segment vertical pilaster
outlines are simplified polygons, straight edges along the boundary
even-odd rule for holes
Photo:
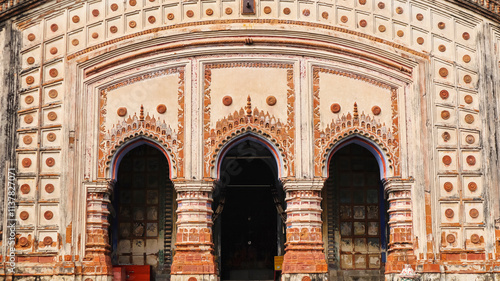
[[[389,235],[388,254],[386,266],[386,273],[400,273],[405,264],[411,264],[415,269],[416,261],[416,257],[414,253],[413,228],[413,223],[411,203],[411,188],[412,180],[389,179],[384,182],[384,189],[387,195],[387,200],[389,204],[388,212],[389,216],[388,224],[389,228]]]
[[[97,280],[105,280],[108,278],[97,278],[97,276],[106,276],[112,274],[112,267],[110,255],[110,247],[108,231],[110,224],[108,219],[109,213],[110,195],[113,189],[113,182],[108,180],[100,180],[86,186],[87,188],[86,232],[85,255],[83,262],[83,276],[96,276]]]
[[[177,202],[178,206],[177,211],[177,235],[175,244],[176,248],[171,269],[171,280],[175,281],[180,280],[196,280],[201,281],[217,279],[215,260],[213,253],[212,228],[212,200],[213,182],[205,181],[184,181],[173,183],[177,192]]]
[[[327,265],[325,257],[322,237],[321,200],[321,190],[324,184],[324,180],[288,180],[284,182],[284,188],[286,193],[287,211],[287,219],[286,223],[287,227],[286,251],[283,264],[283,280],[327,280]]]

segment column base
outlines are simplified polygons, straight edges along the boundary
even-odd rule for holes
[[[170,280],[173,281],[218,281],[220,280],[218,276],[214,274],[190,274],[182,275],[176,274],[178,275],[171,275]]]
[[[328,276],[327,273],[285,273],[287,274],[283,274],[281,280],[284,281],[324,281],[328,280]]]

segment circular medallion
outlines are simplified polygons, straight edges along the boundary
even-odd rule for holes
[[[328,19],[329,15],[328,12],[324,11],[326,12],[322,12],[322,18],[324,19]]]
[[[117,112],[118,116],[123,117],[127,114],[127,109],[125,107],[122,107],[118,108]]]
[[[30,158],[24,158],[22,161],[22,166],[25,168],[29,168],[31,166],[32,162]]]
[[[422,45],[424,42],[424,38],[420,37],[418,37],[417,40],[416,40],[419,45]]]
[[[167,110],[167,109],[166,105],[162,104],[161,104],[157,106],[157,112],[160,114],[164,114]]]
[[[95,39],[97,39],[99,36],[99,34],[95,32],[92,34],[92,38]]]
[[[438,49],[440,52],[445,52],[446,50],[446,46],[444,45],[440,45],[439,44]]]
[[[451,219],[452,218],[454,217],[454,211],[451,209],[449,208],[445,210],[445,215],[446,217]]]
[[[268,96],[266,99],[266,103],[270,106],[274,106],[277,102],[277,101],[276,97],[272,96]]]
[[[454,235],[452,234],[448,234],[446,237],[446,241],[451,244],[455,242],[456,240]]]
[[[54,78],[58,76],[58,70],[54,68],[53,68],[49,70],[49,75],[53,78]]]
[[[439,30],[440,29],[444,29],[446,25],[445,24],[444,22],[439,22],[438,25]]]
[[[34,97],[30,95],[29,95],[25,97],[25,102],[26,104],[30,104],[34,102]]]
[[[473,144],[475,142],[475,138],[474,136],[469,134],[469,135],[466,136],[465,141],[469,144]]]
[[[23,137],[23,140],[24,144],[28,145],[32,143],[32,139],[33,140],[31,136],[27,135]]]
[[[400,30],[397,31],[397,36],[399,37],[403,37],[404,35],[404,31]]]
[[[311,281],[311,278],[309,276],[305,276],[300,280],[303,281]]]
[[[112,33],[116,33],[118,30],[119,29],[115,26],[111,26],[110,28],[110,32]]]
[[[264,8],[264,13],[266,14],[270,14],[272,10],[271,7],[267,6],[265,7]]]
[[[367,25],[367,21],[363,19],[364,20],[360,20],[359,25],[362,27],[366,27]]]
[[[46,159],[46,165],[49,167],[53,167],[55,164],[55,159],[51,157],[50,157]]]
[[[56,134],[52,132],[50,133],[48,133],[47,136],[47,140],[50,142],[52,142],[56,140]]]
[[[397,7],[396,10],[397,15],[398,14],[402,14],[403,12],[403,8],[401,7]]]
[[[291,12],[290,8],[285,8],[284,7],[283,12],[285,15],[289,15]]]
[[[24,237],[20,237],[18,241],[19,241],[19,245],[22,247],[25,247],[29,245],[29,241],[28,238]]]
[[[167,16],[168,21],[169,20],[173,20],[175,17],[173,13],[169,13]]]
[[[447,69],[443,67],[444,68],[440,68],[439,71],[439,75],[444,78],[446,78],[448,75],[448,71]]]
[[[364,5],[366,4],[366,0],[359,0],[359,2],[358,0],[359,4]]]
[[[47,114],[47,118],[51,121],[55,121],[57,118],[57,114],[54,112],[52,111]]]
[[[43,239],[43,244],[47,246],[52,245],[53,241],[53,239],[51,237],[47,236]]]
[[[448,120],[450,117],[450,112],[446,110],[443,110],[441,113],[441,118],[444,120]]]
[[[473,102],[473,97],[471,95],[468,95],[464,96],[464,99],[465,103],[470,104]]]
[[[129,22],[129,26],[130,28],[134,28],[138,25],[137,24],[136,22],[132,20],[132,21]]]
[[[211,16],[215,13],[214,12],[213,9],[210,8],[206,10],[206,15]]]
[[[477,184],[474,182],[470,182],[468,185],[468,187],[469,191],[473,192],[477,190]]]
[[[93,11],[92,9],[92,14],[94,17],[98,17],[100,13],[98,9],[94,9]]]
[[[479,244],[480,242],[480,236],[478,234],[475,234],[471,235],[470,241],[474,244]]]
[[[479,211],[476,209],[474,208],[470,210],[469,213],[470,217],[475,219],[476,218],[480,217],[479,216]]]
[[[452,161],[451,157],[447,155],[443,157],[442,160],[443,164],[448,165],[450,165]]]
[[[137,3],[137,1],[135,0],[130,0],[129,2],[130,6],[135,6]]]
[[[76,15],[72,17],[72,22],[74,23],[78,23],[80,20],[79,16]]]
[[[53,212],[49,211],[46,211],[44,214],[44,218],[47,220],[51,220],[53,217]]]
[[[49,52],[51,52],[49,53],[53,55],[57,54],[58,50],[56,47],[51,47]]]
[[[378,28],[379,31],[381,32],[385,32],[386,31],[386,27],[384,25],[380,25]]]
[[[26,211],[22,211],[20,214],[20,218],[23,220],[27,220],[29,217],[29,213]]]
[[[462,35],[463,39],[465,40],[469,40],[470,38],[470,34],[468,32],[464,32]]]
[[[79,40],[77,39],[73,39],[72,41],[72,45],[75,46],[79,45]]]
[[[190,18],[194,16],[194,12],[192,10],[188,10],[186,13],[187,17],[191,17]]]
[[[28,57],[27,59],[27,63],[31,65],[32,63],[33,65],[35,61],[34,57]]]
[[[302,13],[304,16],[309,16],[310,14],[310,10],[308,9],[304,9]]]
[[[31,124],[33,121],[33,116],[31,115],[25,115],[24,118],[24,122],[28,124]]]
[[[470,124],[474,123],[474,116],[471,114],[467,114],[465,117],[465,119],[466,123]]]
[[[465,55],[463,56],[463,60],[465,63],[469,63],[471,61],[471,57],[469,55]]]
[[[110,7],[112,11],[116,11],[118,9],[118,5],[115,3],[113,3]]]
[[[450,192],[453,190],[453,184],[450,182],[445,182],[443,188],[444,186],[445,191]]]
[[[148,17],[148,21],[150,24],[154,24],[156,22],[156,18],[154,16],[150,16]]]
[[[332,113],[336,113],[335,114],[340,112],[341,108],[340,104],[336,103],[334,103],[331,105],[331,109]]]
[[[32,33],[30,33],[27,37],[29,41],[34,41],[36,38],[36,36]]]
[[[58,94],[57,90],[53,89],[52,89],[48,92],[48,96],[51,98],[55,98],[59,95]]]
[[[381,114],[381,108],[378,106],[373,106],[371,109],[372,113],[377,116]]]
[[[346,23],[348,21],[348,17],[346,16],[342,16],[340,20],[341,20],[342,23]]]
[[[54,192],[54,188],[55,189],[53,184],[47,184],[45,187],[45,191],[50,194],[50,193]]]
[[[28,194],[30,191],[30,186],[28,184],[24,184],[22,185],[21,185],[20,189],[23,195],[24,194]]]
[[[468,155],[470,156],[467,156],[466,160],[469,165],[472,166],[476,164],[476,158],[472,155]]]
[[[472,82],[472,77],[469,75],[465,75],[463,79],[465,83],[469,84],[470,83]]]
[[[378,8],[380,9],[384,9],[385,7],[385,3],[381,2],[378,3]]]
[[[225,13],[228,15],[231,15],[233,11],[232,8],[228,7],[225,9]]]
[[[416,16],[416,18],[418,21],[422,21],[424,17],[421,13],[418,13]]]
[[[195,277],[191,277],[187,280],[190,281],[197,281],[197,278]]]
[[[232,103],[232,97],[230,96],[224,96],[222,100],[223,104],[226,106],[230,106]]]
[[[27,76],[26,79],[26,83],[29,85],[33,84],[35,80],[33,76]]]
[[[443,140],[446,142],[450,140],[451,136],[448,132],[444,132],[442,135]]]
[[[58,29],[58,25],[54,23],[54,24],[51,25],[50,28],[52,32],[56,32]]]

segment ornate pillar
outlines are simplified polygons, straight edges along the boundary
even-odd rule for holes
[[[86,187],[87,202],[86,209],[86,231],[85,254],[82,264],[84,277],[93,277],[88,279],[97,281],[100,280],[111,280],[112,268],[110,253],[110,247],[108,231],[110,224],[108,218],[110,213],[108,207],[110,203],[110,195],[113,189],[113,182],[105,179],[96,182],[88,183]]]
[[[386,267],[386,274],[393,273],[399,274],[403,269],[405,264],[410,264],[415,270],[416,258],[413,248],[413,232],[411,200],[411,186],[414,179],[406,180],[390,178],[383,182],[385,191],[389,205],[388,211],[389,217],[388,223],[389,229],[389,236],[388,253]]]
[[[177,200],[178,206],[177,210],[178,218],[176,223],[177,227],[176,247],[171,270],[171,281],[207,281],[217,280],[215,260],[213,253],[212,228],[212,200],[213,182],[201,181],[184,181],[173,183],[177,192]]]
[[[283,280],[298,281],[321,280],[327,280],[327,265],[325,257],[322,238],[321,201],[321,190],[324,184],[323,180],[313,179],[315,180],[290,180],[284,181],[284,187],[286,194],[287,210],[286,208],[287,218],[287,233],[285,253],[283,264]]]

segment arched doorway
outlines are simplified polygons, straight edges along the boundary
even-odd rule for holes
[[[220,275],[222,280],[272,280],[274,273],[274,257],[284,254],[285,229],[283,225],[283,211],[284,193],[278,178],[278,171],[275,157],[269,149],[261,143],[252,139],[245,139],[233,145],[223,156],[220,167],[220,175],[214,196],[215,223],[214,228],[214,240],[216,248],[216,254],[219,264]]]
[[[114,211],[111,221],[112,261],[113,265],[126,266],[128,275],[137,274],[150,273],[153,281],[161,275],[168,274],[171,261],[171,255],[173,228],[175,221],[174,211],[175,193],[172,183],[169,178],[169,170],[168,161],[162,151],[145,141],[141,141],[132,145],[129,151],[125,150],[123,155],[117,164],[118,168],[112,201]]]
[[[329,175],[323,191],[323,201],[326,244],[329,267],[330,280],[369,280],[384,280],[384,267],[386,256],[386,208],[380,176],[379,163],[373,154],[363,146],[351,142],[337,150],[331,158],[329,164]]]

